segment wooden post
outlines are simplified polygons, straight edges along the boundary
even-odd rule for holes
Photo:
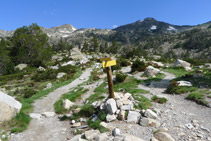
[[[110,65],[109,67],[106,67],[107,75],[108,84],[109,90],[109,98],[114,98],[114,91],[113,86],[112,73]]]

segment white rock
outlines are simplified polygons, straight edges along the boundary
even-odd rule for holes
[[[52,88],[52,83],[49,83],[46,85],[46,89],[48,89]]]
[[[86,118],[80,118],[80,122],[87,122]]]
[[[139,124],[143,126],[157,127],[161,126],[160,125],[160,123],[156,120],[148,118],[141,118]]]
[[[122,110],[129,111],[130,110],[134,110],[133,104],[127,104],[129,105],[124,105],[119,108]]]
[[[74,65],[72,66],[76,65],[75,61],[68,61],[70,62],[63,63],[61,66]]]
[[[184,69],[187,71],[191,71],[193,69],[190,67],[185,67]]]
[[[99,124],[105,128],[109,127],[108,126],[107,123],[103,122],[102,122]]]
[[[23,70],[23,69],[27,67],[27,64],[20,64],[16,66],[15,65],[15,69]]]
[[[59,73],[58,73],[56,77],[57,79],[61,78],[67,74],[63,72]]]
[[[0,91],[0,122],[2,122],[10,120],[18,114],[16,113],[19,113],[22,106],[22,104],[20,102],[16,100],[12,97]]]
[[[108,137],[106,133],[102,133],[102,134],[97,135],[95,139],[95,141],[108,141]]]
[[[94,129],[86,131],[85,132],[85,138],[88,140],[94,140],[96,136],[100,134],[99,130],[92,130]]]
[[[138,112],[134,111],[129,111],[127,118],[127,122],[132,122],[137,123],[139,120],[141,116],[142,115]]]
[[[47,70],[46,69],[40,66],[39,66],[38,70],[39,72],[43,72]]]
[[[160,62],[152,61],[151,60],[152,65],[154,65],[160,67],[164,67],[164,64]]]
[[[99,107],[101,105],[101,101],[96,101],[92,103],[92,106],[95,108]]]
[[[110,115],[109,113],[106,117],[106,121],[110,122],[116,120],[116,116],[114,115]]]
[[[124,136],[123,141],[145,141],[142,139],[129,134],[123,134],[123,138]]]
[[[72,120],[71,123],[72,124],[76,123],[76,121],[74,120]]]
[[[123,104],[121,100],[119,99],[117,100],[116,101],[117,107],[120,108]]]
[[[153,77],[159,73],[160,73],[160,70],[151,66],[148,66],[145,71],[144,73],[149,77]]]
[[[174,66],[180,66],[185,68],[186,67],[190,67],[191,65],[191,64],[185,61],[179,59],[178,58],[174,64]]]
[[[125,116],[126,111],[122,110],[121,109],[118,115],[118,119],[121,120],[125,120],[126,119]]]
[[[116,101],[112,98],[111,98],[107,100],[106,103],[106,110],[107,110],[109,114],[114,114],[116,112],[117,108]]]
[[[177,81],[178,85],[176,86],[188,86],[189,87],[193,85],[189,82],[187,81],[186,81]]]
[[[75,136],[68,141],[87,141],[83,139],[82,140],[82,135],[77,135]]]
[[[51,66],[50,68],[54,70],[58,70],[60,68],[57,66]]]
[[[127,99],[129,99],[130,96],[131,98],[131,94],[129,93],[127,93],[123,96]]]
[[[70,108],[71,107],[75,104],[68,99],[64,99],[66,100],[63,100],[63,104],[62,104],[64,108],[64,109],[69,110]]]
[[[42,116],[41,114],[37,113],[30,113],[29,115],[32,119],[36,119],[40,120]]]
[[[50,117],[54,117],[56,115],[55,112],[46,112],[42,113],[42,116],[49,118]]]
[[[151,110],[149,109],[146,110],[144,115],[149,118],[156,119],[157,119],[157,114]]]
[[[163,132],[159,132],[155,134],[154,137],[160,141],[176,141],[170,136],[172,135],[167,134],[169,133]]]
[[[112,132],[112,135],[115,136],[119,136],[120,134],[120,129],[119,128],[115,128]]]

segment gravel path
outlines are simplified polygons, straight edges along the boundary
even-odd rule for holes
[[[153,103],[153,107],[157,112],[159,116],[159,122],[161,123],[161,127],[165,127],[169,129],[169,134],[177,141],[187,141],[192,140],[211,141],[211,108],[199,105],[191,101],[186,100],[185,98],[188,94],[180,95],[170,95],[165,93],[166,88],[171,80],[175,78],[174,74],[163,72],[166,76],[164,79],[159,82],[152,82],[150,86],[139,85],[138,88],[150,91],[150,94],[143,94],[150,99],[153,95],[161,95],[165,96],[169,101],[165,104]],[[122,133],[128,133],[135,136],[139,137],[147,141],[150,141],[153,135],[153,132],[157,129],[154,127],[144,127],[137,124],[130,124],[123,121],[116,121],[109,123],[109,125],[120,128]],[[135,75],[134,77],[138,79]]]
[[[67,140],[71,138],[71,134],[69,129],[70,127],[68,120],[63,122],[59,121],[57,114],[56,116],[52,117],[43,117],[39,119],[32,119],[29,126],[27,130],[21,133],[13,135],[10,140],[13,141],[63,141]],[[61,87],[50,93],[45,97],[41,99],[35,101],[34,106],[34,113],[43,114],[41,113],[48,112],[54,112],[53,105],[61,96],[62,95],[70,91],[68,90],[84,82],[88,79],[90,75],[91,69],[86,69],[80,77],[75,80],[71,83],[62,87]],[[82,78],[84,79],[79,79]]]

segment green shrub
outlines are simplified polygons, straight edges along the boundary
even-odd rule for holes
[[[117,59],[117,63],[121,64],[120,65],[120,66],[125,67],[131,65],[131,64],[128,60],[121,57]]]
[[[31,88],[27,88],[29,89],[25,89],[24,92],[24,98],[29,98],[36,94],[37,90],[36,92],[34,89]]]
[[[156,102],[162,104],[167,102],[167,99],[165,98],[160,98],[156,96],[154,96],[150,99],[154,102]]]
[[[147,109],[151,107],[152,105],[152,104],[149,99],[144,96],[140,95],[137,96],[136,94],[135,99],[136,100],[140,102],[141,103],[138,103],[139,108],[143,109]]]
[[[124,81],[127,77],[127,75],[122,73],[117,73],[116,76],[116,82],[120,83],[123,82],[124,82]]]
[[[93,115],[94,113],[94,107],[92,105],[88,104],[82,106],[80,111],[79,114],[79,115],[83,117],[84,116],[85,117],[89,117]]]
[[[62,66],[57,70],[57,74],[59,72],[63,72],[69,74],[71,74],[76,72],[76,67],[71,65],[66,65],[68,66]]]
[[[194,93],[190,93],[187,97],[186,99],[194,101],[199,104],[201,105],[208,106],[206,101],[205,100],[204,95],[199,92],[192,92]]]
[[[138,59],[136,59],[133,63],[131,68],[133,69],[131,71],[133,72],[138,71],[141,72],[139,71],[144,71],[146,69],[147,65],[143,62]]]

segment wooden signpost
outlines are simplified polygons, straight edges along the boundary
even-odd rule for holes
[[[107,76],[108,85],[109,89],[109,98],[114,98],[114,93],[113,84],[112,75],[111,66],[117,65],[116,64],[116,60],[110,60],[112,59],[108,57],[106,58],[102,58],[99,60],[103,62],[102,63],[103,68],[106,68]]]

